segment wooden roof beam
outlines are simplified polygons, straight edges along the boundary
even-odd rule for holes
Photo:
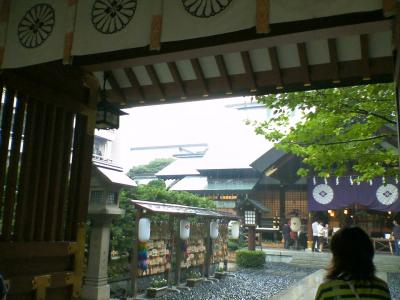
[[[180,75],[179,71],[175,62],[168,62],[167,64],[170,72],[174,80],[177,84],[178,88],[180,91],[181,95],[181,99],[183,100],[187,99],[187,95],[185,87],[182,79]]]
[[[247,40],[244,36],[238,35],[235,41],[217,44],[213,40],[208,38],[204,43],[195,46],[191,41],[186,42],[182,41],[178,53],[176,48],[164,49],[159,53],[151,53],[151,55],[147,55],[122,59],[118,51],[104,55],[91,55],[80,57],[78,56],[74,58],[74,63],[82,67],[88,71],[100,71],[113,69],[146,65],[179,60],[189,60],[197,57],[214,56],[216,55],[241,51],[249,51],[253,49],[259,49],[284,45],[294,43],[305,42],[323,38],[334,38],[342,36],[357,35],[367,32],[370,34],[391,30],[393,21],[391,18],[386,20],[372,21],[365,20],[365,22],[353,24],[341,25],[325,28],[318,19],[312,21],[318,29],[309,30],[309,27],[298,27],[293,30],[293,25],[284,23],[278,27],[285,26],[281,29],[285,32],[275,36],[268,35],[261,38]],[[277,29],[273,27],[274,33]],[[358,21],[354,18],[355,22]],[[210,40],[208,44],[207,40]],[[343,16],[338,17],[343,18]]]
[[[250,56],[248,51],[244,51],[240,53],[243,61],[246,74],[248,79],[250,83],[250,92],[256,92],[257,90],[257,85],[255,76],[251,62]]]
[[[306,45],[303,41],[302,43],[298,43],[297,46],[300,62],[300,64],[303,70],[304,75],[304,86],[309,87],[307,86],[311,86],[311,83],[309,66],[307,54]]]
[[[226,94],[229,95],[233,94],[232,84],[228,74],[226,65],[224,60],[223,55],[218,55],[214,58],[216,58],[216,60],[219,72],[220,72],[221,76],[225,82],[226,86]]]
[[[328,88],[336,86],[346,86],[350,84],[354,84],[354,79],[359,84],[364,83],[361,79],[363,75],[362,62],[360,58],[355,60],[339,62],[340,76],[341,82],[337,83],[332,82],[335,73],[335,69],[331,63],[318,64],[309,66],[313,85],[318,82],[318,87],[324,88]],[[371,78],[371,82],[388,82],[392,79],[393,73],[393,58],[389,56],[384,58],[370,58],[371,68],[371,74],[375,75]],[[286,92],[297,91],[300,86],[302,90],[307,90],[313,87],[303,87],[304,81],[302,74],[303,71],[300,65],[293,67],[285,68],[283,75],[284,88]],[[263,79],[258,86],[258,94],[282,93],[282,90],[276,88],[277,84],[276,75],[271,69],[256,73]],[[184,83],[187,90],[187,99],[194,100],[199,100],[199,94],[202,90],[198,80],[191,80]],[[168,97],[168,101],[173,102],[180,102],[180,96],[178,87],[173,81],[162,86],[171,93]],[[146,104],[156,104],[159,100],[156,88],[152,85],[147,87],[146,92]],[[248,86],[248,79],[244,73],[240,74],[230,75],[233,84],[238,84],[238,86]],[[220,85],[225,89],[225,84],[220,76],[207,79],[207,83],[210,87]],[[124,91],[128,98],[137,97],[137,92],[128,86]],[[227,97],[221,93],[219,88],[215,90],[210,90],[210,97],[214,98]],[[248,90],[240,89],[234,91],[234,95],[240,96],[249,94]],[[140,106],[136,102],[134,106]]]
[[[272,70],[275,74],[277,84],[276,87],[277,90],[280,90],[284,88],[282,76],[282,72],[281,72],[279,60],[276,47],[269,47],[268,50],[270,58],[272,69]]]
[[[146,65],[145,67],[152,82],[160,96],[159,100],[163,103],[166,99],[165,93],[154,68],[153,65]]]
[[[126,105],[126,101],[127,101],[126,97],[122,89],[121,88],[112,72],[113,71],[109,71],[107,72],[106,73],[106,77],[113,91],[116,92],[116,93],[120,99],[121,103],[121,105]]]
[[[371,78],[370,64],[369,57],[369,45],[368,47],[369,42],[368,35],[366,34],[362,34],[361,36],[360,34],[361,52],[361,56],[363,72],[363,80],[365,81],[369,81]]]
[[[140,99],[139,100],[140,103],[144,103],[145,99],[145,95],[143,90],[135,74],[131,68],[124,68],[125,75],[126,75],[131,85],[134,89],[138,91]]]
[[[340,75],[340,70],[338,60],[338,55],[337,51],[336,40],[335,38],[330,38],[332,39],[328,39],[328,47],[329,51],[330,63],[331,63],[333,72],[332,76],[332,83],[339,83],[341,82]]]
[[[195,58],[190,60],[195,73],[197,78],[201,85],[203,90],[203,97],[208,97],[209,95],[208,85],[198,59],[199,58]]]

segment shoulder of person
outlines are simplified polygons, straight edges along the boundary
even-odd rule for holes
[[[0,299],[2,299],[7,295],[8,289],[6,282],[2,274],[0,272]]]
[[[388,288],[388,284],[383,280],[377,277],[374,277],[373,280],[374,283],[381,285]]]
[[[315,300],[321,300],[325,299],[325,293],[332,290],[333,287],[336,287],[342,285],[344,281],[339,279],[326,279],[324,282],[319,285],[316,295]]]

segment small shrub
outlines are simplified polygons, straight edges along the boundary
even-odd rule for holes
[[[233,240],[229,240],[228,242],[228,246],[227,244],[229,250],[231,251],[235,251],[239,249],[239,245],[237,241]]]
[[[236,262],[238,266],[248,268],[253,268],[260,267],[264,266],[266,254],[262,251],[237,250],[239,251],[236,251]]]
[[[161,279],[157,279],[155,278],[151,280],[150,286],[153,288],[159,288],[163,287],[167,285],[167,280],[162,278]]]
[[[201,278],[202,276],[202,274],[200,272],[192,271],[187,274],[187,279],[194,279]]]
[[[225,272],[225,271],[224,267],[218,267],[216,270],[216,272]]]

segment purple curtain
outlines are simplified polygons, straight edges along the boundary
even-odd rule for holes
[[[361,204],[372,210],[385,211],[400,211],[399,189],[399,183],[394,179],[375,178],[374,180],[367,182],[363,182],[359,184],[353,181],[354,177],[337,177],[325,179],[323,178],[308,178],[308,195],[309,211],[324,211],[330,209],[340,209],[348,207],[354,204]]]

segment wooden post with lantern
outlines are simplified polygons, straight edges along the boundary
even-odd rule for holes
[[[244,217],[244,225],[248,230],[248,250],[254,251],[256,247],[256,229],[260,222],[261,217],[261,213],[268,212],[268,209],[258,202],[247,197],[244,199],[240,200],[238,204],[238,208],[242,213]]]
[[[254,251],[255,249],[256,242],[255,239],[255,226],[253,225],[248,225],[248,250]]]

